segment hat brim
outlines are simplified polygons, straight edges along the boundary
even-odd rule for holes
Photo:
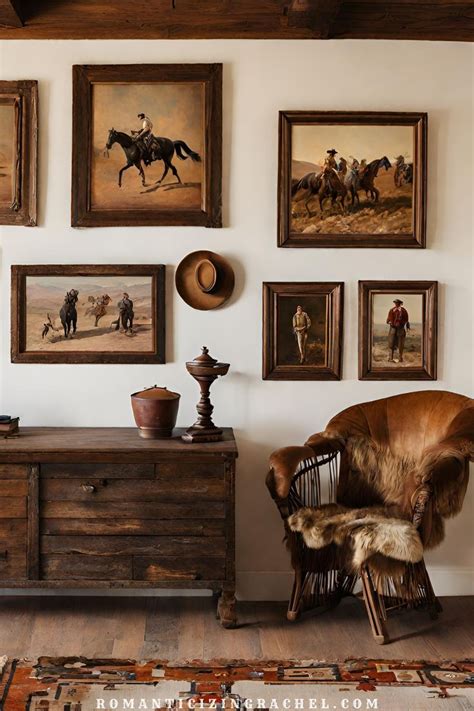
[[[211,310],[219,307],[229,299],[234,289],[235,277],[231,266],[221,255],[207,250],[200,250],[189,254],[181,261],[176,270],[175,281],[177,290],[182,299],[191,307],[200,310]],[[202,292],[196,281],[195,272],[197,264],[204,259],[210,260],[216,268],[217,274],[216,284],[212,292],[208,293]]]

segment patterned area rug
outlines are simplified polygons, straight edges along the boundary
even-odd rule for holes
[[[240,711],[259,709],[278,710],[299,709],[323,710],[336,709],[376,709],[380,711],[414,711],[438,709],[474,709],[474,661],[449,661],[441,663],[354,659],[339,663],[304,661],[283,663],[215,662],[208,664],[193,662],[177,666],[159,662],[138,663],[130,660],[91,660],[83,658],[39,658],[36,663],[0,657],[0,711],[82,711],[138,709],[236,709]]]

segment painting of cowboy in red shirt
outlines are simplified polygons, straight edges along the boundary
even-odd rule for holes
[[[417,294],[403,295],[403,299],[393,294],[376,294],[374,298],[372,331],[373,335],[372,352],[373,366],[382,368],[391,367],[399,368],[408,367],[419,367],[422,363],[422,343],[421,339],[422,329],[422,296]]]

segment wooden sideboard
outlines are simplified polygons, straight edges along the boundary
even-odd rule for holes
[[[235,462],[238,454],[232,430],[224,429],[223,441],[203,444],[185,444],[179,436],[166,440],[142,440],[132,428],[22,428],[18,437],[0,440],[0,588],[192,588],[209,589],[219,596],[218,615],[224,627],[235,626],[235,514],[234,510]]]

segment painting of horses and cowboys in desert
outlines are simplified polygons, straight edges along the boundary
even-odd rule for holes
[[[108,266],[79,268],[67,265],[62,268],[55,267],[50,274],[47,266],[12,267],[12,309],[18,308],[19,320],[13,312],[13,335],[16,340],[20,357],[27,362],[144,362],[164,362],[164,332],[164,267],[157,265],[146,267],[125,267]],[[15,336],[16,323],[20,332]]]
[[[128,279],[121,277],[28,277],[26,285],[27,310],[26,315],[26,349],[37,351],[71,350],[75,351],[90,350],[103,352],[108,351],[152,351],[152,306],[151,277],[137,277]]]
[[[200,209],[202,201],[204,142],[204,89],[202,83],[101,83],[93,84],[92,104],[91,208],[104,210]]]
[[[424,115],[401,115],[398,121],[394,118],[377,121],[377,115],[368,114],[366,119],[358,115],[352,120],[342,113],[332,121],[330,115],[313,113],[308,120],[300,120],[296,111],[293,117],[291,113],[283,115],[282,159],[286,164],[282,185],[284,192],[280,197],[283,203],[280,213],[281,244],[293,241],[299,246],[423,246],[424,240],[424,201],[422,169],[426,123]],[[284,155],[286,146],[291,146],[291,155]]]

